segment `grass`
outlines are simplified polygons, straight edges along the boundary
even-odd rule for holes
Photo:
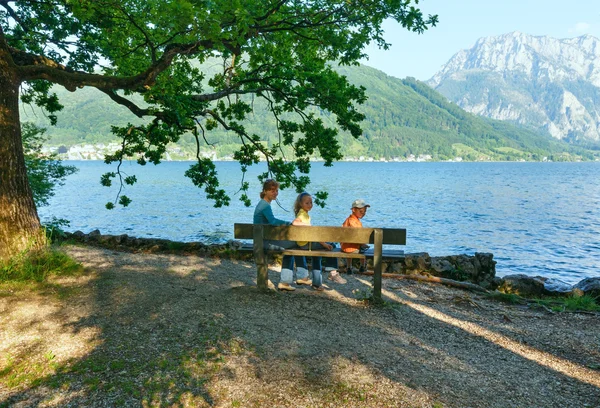
[[[495,148],[494,150],[501,153],[506,153],[519,154],[525,156],[527,156],[528,153],[521,150],[510,147],[497,147],[499,148]]]
[[[475,154],[479,153],[479,152],[471,147],[461,143],[455,143],[451,145],[457,155]]]
[[[571,311],[569,312],[579,311],[600,312],[600,305],[594,297],[588,295],[580,296],[558,297],[549,297],[528,299],[515,294],[510,294],[498,292],[493,292],[487,295],[487,296],[495,300],[510,304],[525,304],[532,303],[543,306],[556,312],[560,312]]]
[[[23,253],[0,265],[0,283],[13,282],[44,282],[51,276],[75,275],[79,273],[84,269],[76,262],[63,252],[54,247],[47,247],[39,250]]]
[[[600,312],[600,306],[594,297],[586,295],[578,297],[574,296],[563,298],[544,298],[534,300],[539,304],[545,306],[556,312],[573,311],[579,311]]]

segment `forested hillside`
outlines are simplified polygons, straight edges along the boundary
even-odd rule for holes
[[[402,159],[430,155],[432,160],[446,160],[460,157],[465,160],[541,160],[545,157],[554,160],[594,159],[594,153],[556,140],[544,133],[473,115],[465,111],[425,84],[412,78],[402,80],[388,76],[382,72],[366,66],[353,67],[339,67],[338,71],[348,77],[351,82],[367,88],[368,101],[358,109],[367,116],[362,124],[363,135],[358,141],[348,134],[340,133],[340,138],[345,158]],[[93,89],[82,89],[72,94],[62,88],[55,89],[65,107],[58,115],[58,126],[48,128],[51,146],[106,143],[115,140],[110,132],[111,125],[136,124],[141,121],[122,107],[111,102],[108,97]],[[233,154],[238,145],[238,138],[219,129],[207,133],[207,144],[201,147],[206,152],[214,151],[219,158]],[[270,143],[278,142],[278,136],[272,117],[265,114],[265,106],[255,102],[254,111],[248,129],[252,132],[266,136]],[[42,126],[48,126],[47,121],[41,113],[26,106],[22,110],[22,121],[31,121]],[[182,139],[178,144],[183,153],[181,157],[191,157],[197,147],[190,136]],[[331,123],[335,120],[325,114],[322,119]]]

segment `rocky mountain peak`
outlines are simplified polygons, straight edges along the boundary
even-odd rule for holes
[[[567,79],[589,81],[600,88],[600,40],[589,35],[566,39],[557,39],[546,36],[532,36],[517,31],[506,34],[492,37],[480,38],[471,49],[458,51],[428,83],[436,88],[446,77],[460,70],[480,69],[505,73],[507,71],[524,73],[531,79],[546,77],[551,80]]]
[[[558,39],[547,36],[535,36],[516,31],[502,35],[480,38],[471,49],[458,51],[427,83],[467,111],[502,120],[508,120],[529,126],[541,128],[557,138],[573,141],[582,139],[600,140],[600,107],[595,105],[600,102],[600,40],[590,35],[564,39]]]

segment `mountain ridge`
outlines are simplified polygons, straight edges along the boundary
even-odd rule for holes
[[[426,83],[462,108],[478,115],[544,130],[557,139],[583,144],[600,144],[600,40],[589,35],[566,39],[557,39],[547,36],[532,36],[518,31],[497,36],[479,38],[471,49],[459,51]]]

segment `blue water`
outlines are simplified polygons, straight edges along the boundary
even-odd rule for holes
[[[324,190],[329,192],[328,206],[323,209],[315,207],[311,212],[314,225],[340,225],[350,213],[350,203],[357,198],[365,198],[372,205],[363,221],[364,226],[407,228],[407,252],[426,252],[434,256],[491,251],[497,261],[497,274],[501,276],[514,273],[554,277],[573,284],[586,277],[600,275],[600,163],[366,163],[344,162],[329,168],[314,162],[310,191]],[[221,186],[232,196],[231,206],[218,209],[183,174],[191,163],[170,162],[142,167],[134,163],[124,163],[125,173],[137,175],[138,184],[125,187],[124,193],[134,200],[130,206],[109,211],[104,208],[105,203],[114,199],[117,187],[103,188],[99,182],[100,174],[115,169],[99,161],[67,162],[80,168],[79,174],[71,175],[46,207],[38,209],[43,222],[53,216],[70,220],[68,231],[99,229],[103,234],[127,234],[131,236],[165,238],[178,241],[222,242],[232,238],[233,222],[251,222],[253,208],[247,208],[238,200],[241,175],[237,162],[222,162],[217,164],[222,180]],[[273,205],[277,218],[292,220],[291,208],[296,194],[292,191],[281,191],[279,200],[283,208]],[[257,168],[245,177],[251,184],[251,197],[256,205],[260,189],[255,177],[262,168]]]

